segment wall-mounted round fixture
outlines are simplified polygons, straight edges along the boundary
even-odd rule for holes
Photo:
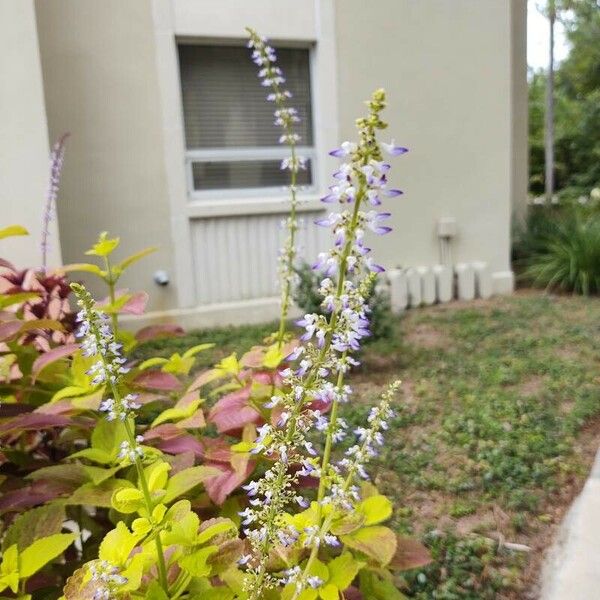
[[[168,285],[170,280],[167,271],[163,270],[158,270],[154,272],[153,278],[154,282],[158,285],[163,287]]]

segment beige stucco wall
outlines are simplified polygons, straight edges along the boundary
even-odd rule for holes
[[[29,237],[7,239],[0,242],[0,256],[10,260],[18,267],[41,266],[40,242],[42,215],[48,176],[48,160],[49,150],[39,53],[33,0],[0,0],[0,228],[15,223],[25,226],[31,232]],[[49,265],[60,264],[60,247],[55,222],[51,229]]]
[[[136,265],[123,280],[124,288],[148,290],[151,294],[151,307],[158,310],[176,305],[176,281],[164,289],[153,284],[152,273],[159,268],[173,272],[171,231],[163,153],[163,137],[160,122],[160,103],[155,62],[154,35],[150,1],[144,0],[52,0],[37,0],[36,7],[49,126],[52,137],[65,130],[72,132],[63,177],[63,190],[59,213],[64,262],[82,262],[83,254],[103,229],[121,238],[120,257],[150,245],[159,246],[159,251]]]
[[[226,214],[277,213],[277,208],[246,203],[193,203],[187,196],[184,166],[185,158],[176,45],[177,37],[228,43],[243,38],[243,26],[250,23],[279,43],[298,42],[314,46],[313,69],[315,125],[319,153],[318,174],[332,172],[336,163],[324,153],[338,140],[354,137],[353,120],[364,111],[362,102],[375,87],[386,87],[389,97],[389,136],[411,148],[410,154],[396,161],[392,182],[407,193],[387,204],[394,214],[395,234],[374,240],[374,253],[386,267],[432,265],[439,261],[436,221],[442,217],[456,217],[459,231],[453,246],[454,261],[486,260],[494,272],[509,272],[510,212],[526,189],[525,0],[318,0],[302,3],[285,0],[127,0],[35,0],[50,136],[71,130],[59,213],[65,262],[78,262],[99,231],[106,229],[123,239],[122,255],[151,244],[160,246],[160,252],[139,264],[123,282],[127,287],[151,291],[153,310],[194,307],[195,262],[189,236],[194,219]],[[165,289],[153,285],[152,273],[159,268],[169,271],[172,283]],[[220,269],[227,268],[224,257],[213,257]],[[319,176],[319,191],[323,191],[329,180]]]
[[[458,224],[458,236],[453,246],[454,261],[486,260],[494,272],[509,270],[509,232],[512,186],[511,19],[509,0],[379,0],[374,3],[361,0],[336,0],[336,17],[340,129],[344,139],[354,136],[353,119],[364,110],[361,102],[377,87],[385,87],[390,101],[386,116],[390,126],[388,135],[410,148],[410,153],[394,162],[392,181],[407,194],[388,203],[393,215],[394,234],[374,241],[374,251],[387,267],[433,265],[439,260],[436,223],[440,217],[455,217]]]
[[[511,0],[511,43],[512,47],[511,58],[512,86],[511,94],[512,100],[512,142],[511,146],[512,154],[512,201],[513,219],[522,223],[526,215],[528,195],[528,162],[529,158],[528,135],[528,94],[527,71],[527,0]]]

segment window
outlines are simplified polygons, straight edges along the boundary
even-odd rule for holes
[[[268,89],[261,86],[256,67],[251,61],[246,47],[181,44],[179,50],[183,107],[187,151],[186,156],[189,189],[192,196],[198,198],[213,196],[216,189],[228,194],[278,193],[288,183],[289,171],[280,170],[281,159],[290,154],[287,147],[278,143],[281,132],[274,124],[274,104],[266,101]],[[312,185],[313,142],[309,58],[309,50],[299,48],[277,49],[277,63],[284,72],[287,87],[292,93],[291,105],[298,110],[301,122],[297,124],[297,132],[301,137],[299,153],[307,158],[307,169],[299,172],[298,185]]]

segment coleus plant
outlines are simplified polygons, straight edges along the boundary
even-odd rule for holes
[[[385,105],[385,94],[379,89],[370,100],[368,116],[358,121],[359,140],[345,143],[331,154],[347,159],[334,174],[335,182],[324,202],[338,202],[342,208],[317,224],[334,229],[333,249],[319,256],[314,268],[325,272],[321,287],[324,315],[306,315],[298,323],[305,330],[298,341],[286,329],[294,275],[296,220],[296,175],[305,163],[294,151],[299,139],[292,128],[298,114],[287,104],[291,94],[284,89],[283,75],[275,65],[275,50],[250,30],[250,45],[263,85],[271,88],[268,99],[276,104],[275,123],[283,129],[281,141],[290,146],[290,156],[281,166],[290,170],[291,217],[287,222],[289,234],[280,258],[282,310],[278,332],[240,358],[234,353],[207,371],[190,378],[196,355],[212,346],[206,343],[167,358],[157,357],[137,364],[126,357],[137,342],[156,335],[181,333],[177,328],[147,328],[134,336],[119,327],[118,313],[142,311],[146,296],[116,289],[123,270],[153,250],[149,249],[116,263],[111,259],[120,242],[104,233],[88,253],[103,263],[70,265],[64,271],[84,271],[100,277],[108,287],[108,299],[96,303],[83,286],[73,285],[81,309],[79,317],[80,350],[51,357],[36,374],[32,387],[51,386],[35,412],[37,416],[21,415],[0,422],[0,436],[10,469],[1,489],[0,511],[8,515],[42,503],[12,521],[3,539],[14,539],[23,519],[33,522],[36,511],[54,511],[54,526],[36,533],[11,552],[0,582],[23,597],[45,593],[69,571],[56,562],[35,575],[19,568],[19,558],[34,544],[62,533],[67,516],[78,541],[63,553],[72,573],[63,590],[65,600],[112,598],[187,598],[264,599],[401,598],[391,572],[425,564],[429,559],[425,549],[415,541],[400,537],[382,524],[391,516],[392,504],[366,481],[366,466],[381,442],[398,384],[393,382],[363,428],[356,430],[357,441],[343,457],[335,449],[336,443],[350,433],[339,413],[340,405],[352,396],[344,377],[356,360],[352,356],[368,332],[368,310],[364,300],[381,268],[372,262],[364,242],[365,227],[381,235],[391,230],[383,224],[389,214],[374,211],[384,196],[398,196],[400,191],[386,188],[389,166],[382,158],[375,132],[385,126],[379,116]],[[382,146],[394,156],[407,151],[393,144]],[[207,422],[216,428],[218,437],[203,434]]]

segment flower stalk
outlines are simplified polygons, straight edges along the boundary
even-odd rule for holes
[[[280,410],[277,427],[267,423],[260,428],[254,451],[276,460],[261,480],[249,483],[246,489],[251,497],[250,506],[243,511],[245,531],[254,551],[241,561],[248,566],[247,581],[250,600],[258,600],[266,588],[293,583],[299,595],[308,580],[307,573],[297,567],[282,580],[267,572],[269,551],[276,544],[287,546],[298,543],[311,550],[313,561],[321,543],[339,545],[337,538],[330,534],[321,508],[325,502],[348,503],[348,498],[357,493],[347,494],[350,483],[343,485],[337,480],[337,472],[330,463],[334,443],[345,435],[343,421],[337,417],[339,403],[347,401],[350,390],[344,383],[345,374],[357,361],[350,355],[360,348],[360,340],[369,334],[366,298],[376,275],[384,269],[373,263],[364,244],[365,226],[378,234],[388,233],[392,229],[381,224],[390,214],[361,210],[367,200],[373,207],[381,204],[380,195],[397,196],[401,191],[386,188],[389,165],[382,160],[381,151],[376,139],[376,131],[387,126],[379,117],[385,105],[385,92],[377,89],[368,103],[369,115],[357,121],[359,143],[345,142],[332,156],[350,158],[334,175],[336,182],[322,201],[339,203],[343,209],[316,223],[332,228],[335,241],[332,249],[319,255],[314,268],[325,273],[320,290],[328,316],[307,313],[298,323],[305,329],[301,344],[288,358],[291,364],[299,362],[295,368],[289,367],[282,372],[285,392],[271,398],[269,407]],[[300,475],[319,477],[317,528],[300,533],[283,522],[282,513],[292,501],[305,507],[306,501],[296,490]],[[306,436],[313,427],[326,432],[324,456],[320,462]],[[329,421],[313,406],[319,402],[332,410]],[[386,147],[391,154],[401,154],[407,150],[391,144]],[[337,497],[329,497],[334,484]],[[329,380],[334,375],[335,383]]]
[[[281,169],[290,171],[290,211],[285,223],[287,236],[279,257],[279,270],[281,301],[280,319],[276,338],[279,349],[283,345],[296,276],[294,266],[297,252],[296,241],[298,228],[297,209],[297,180],[299,170],[306,168],[306,159],[297,154],[297,147],[300,137],[295,131],[294,124],[300,121],[297,109],[288,106],[288,101],[292,96],[291,91],[281,88],[285,81],[281,69],[275,65],[276,59],[275,50],[251,28],[246,28],[249,35],[248,47],[252,50],[252,60],[260,68],[259,73],[264,87],[270,87],[271,91],[266,98],[275,104],[275,124],[283,130],[279,142],[288,146],[291,154],[281,162]]]
[[[122,376],[128,372],[128,368],[124,366],[125,358],[120,355],[121,345],[117,343],[105,314],[97,310],[93,299],[87,290],[80,284],[72,283],[71,287],[75,293],[80,311],[77,316],[80,326],[77,336],[82,338],[81,347],[84,356],[93,357],[97,360],[87,373],[94,377],[92,381],[95,385],[104,384],[108,387],[113,397],[103,401],[100,406],[100,410],[107,413],[107,420],[118,420],[122,422],[128,439],[121,446],[120,458],[128,460],[135,466],[148,515],[152,515],[154,506],[143,464],[144,451],[140,444],[142,440],[135,435],[135,410],[141,407],[135,402],[137,398],[134,394],[122,395],[119,386]],[[168,596],[167,571],[160,534],[156,534],[155,541],[160,585]]]
[[[60,181],[64,159],[66,141],[70,134],[65,132],[54,145],[51,152],[50,161],[50,173],[42,218],[41,237],[40,245],[41,249],[42,272],[46,273],[47,269],[50,232],[50,223],[55,219],[56,213],[56,203],[58,196]]]

